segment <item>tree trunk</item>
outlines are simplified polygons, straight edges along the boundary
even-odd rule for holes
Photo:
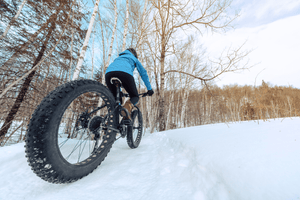
[[[206,124],[206,92],[204,87],[203,90],[203,124]]]
[[[23,0],[22,4],[21,4],[17,13],[14,17],[10,22],[6,28],[6,29],[2,35],[0,36],[0,40],[2,40],[7,34],[12,24],[16,21],[20,14],[22,9],[27,1],[28,0]]]
[[[181,125],[180,123],[180,128],[184,128],[185,127],[184,122],[186,118],[186,109],[188,101],[188,98],[190,90],[189,90],[187,86],[185,89],[184,87],[184,92],[183,99],[181,107],[182,110],[181,111],[180,119]]]
[[[114,25],[113,29],[112,34],[109,50],[108,54],[108,58],[105,63],[104,68],[104,74],[103,72],[102,77],[103,83],[105,83],[105,72],[109,64],[112,52],[113,43],[114,41],[114,37],[117,25],[118,14],[117,9],[117,4],[116,0],[114,0],[114,10],[115,14]]]
[[[165,65],[166,47],[166,38],[165,31],[164,31],[166,24],[165,26],[163,19],[162,21],[162,29],[161,42],[160,67],[161,65],[160,74],[160,85],[159,104],[159,131],[164,131],[166,128],[166,118],[164,110],[165,110],[164,90],[165,86]]]
[[[141,47],[143,40],[143,32],[145,21],[146,13],[146,9],[148,4],[148,0],[145,0],[143,12],[142,16],[142,20],[139,32],[140,32],[140,33],[137,46],[138,54],[138,56],[141,52]]]
[[[70,57],[71,57],[69,65],[69,74],[68,81],[72,80],[71,79],[72,64],[73,58],[73,47],[74,43],[73,45],[74,41],[74,29],[73,25],[74,19],[74,13],[72,10],[72,20],[71,24],[72,30],[71,45],[70,50]]]
[[[114,25],[113,29],[112,34],[110,45],[108,55],[108,57],[105,68],[105,71],[107,67],[108,67],[110,60],[112,52],[112,49],[114,41],[114,37],[117,25],[118,13],[117,9],[117,5],[115,4],[117,4],[116,0],[114,2],[114,10],[115,14]]]
[[[104,76],[103,74],[105,74],[105,68],[104,70],[106,61],[105,58],[106,58],[105,53],[105,46],[104,37],[103,26],[100,13],[99,11],[99,21],[101,30],[102,46],[103,50],[102,48],[103,56],[103,63],[102,72],[102,76],[100,77],[102,77],[100,81],[104,84],[105,84]]]
[[[47,26],[52,20],[56,19],[57,14],[55,13],[50,17],[48,21],[43,24],[40,29],[39,29],[33,34],[31,36],[29,40],[23,44],[21,46],[5,63],[1,66],[1,68],[7,66],[8,68],[10,64],[11,65],[20,54],[25,51],[28,46],[29,45],[34,42],[34,41],[39,34],[43,31],[44,31]],[[29,51],[28,48],[27,51]]]
[[[166,130],[168,130],[172,127],[171,126],[173,115],[171,114],[173,102],[174,100],[174,95],[175,91],[174,91],[172,92],[171,93],[171,97],[169,99],[169,107],[167,115],[166,124]]]
[[[93,36],[92,51],[92,59],[91,57],[92,61],[92,65],[91,74],[91,79],[93,79],[94,69],[94,46],[95,32],[94,32]]]
[[[0,141],[2,141],[4,137],[7,133],[19,109],[22,103],[25,98],[27,91],[34,76],[36,72],[36,70],[34,70],[27,76],[16,99],[14,104],[5,120],[5,121],[0,131]],[[46,49],[48,43],[51,35],[55,27],[55,21],[53,21],[49,31],[47,35],[44,43],[40,51],[38,56],[35,61],[33,65],[34,68],[36,64],[37,65],[42,58]]]
[[[165,110],[164,90],[165,84],[165,75],[164,70],[165,54],[164,47],[163,47],[161,55],[161,62],[160,60],[161,68],[161,74],[160,72],[161,80],[160,87],[159,104],[159,131],[164,131],[166,128],[166,122],[165,118],[166,118],[164,110]]]
[[[76,68],[74,72],[72,80],[76,80],[79,76],[83,62],[88,45],[89,40],[91,32],[92,32],[93,26],[97,12],[100,1],[101,0],[97,0],[94,7],[93,14],[92,14],[88,29],[84,43],[80,54]]]
[[[126,39],[128,27],[129,15],[129,0],[126,0],[126,17],[124,27],[123,42],[122,51],[124,51],[126,47]]]

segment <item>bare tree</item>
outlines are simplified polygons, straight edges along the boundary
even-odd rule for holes
[[[145,37],[145,32],[144,27],[146,15],[147,13],[146,14],[148,4],[148,0],[145,0],[144,5],[142,16],[141,23],[140,22],[139,36],[137,44],[138,53],[142,52],[141,51],[140,48],[141,50],[141,46],[143,41],[144,35]]]
[[[5,98],[9,98],[11,93],[15,95],[11,98],[10,105],[6,105],[7,109],[7,116],[4,120],[4,123],[1,129],[1,140],[5,136],[13,121],[14,120],[20,120],[29,114],[27,118],[30,116],[33,108],[28,108],[29,105],[21,107],[21,104],[33,102],[28,96],[32,97],[31,94],[36,93],[36,86],[39,81],[38,79],[44,71],[44,67],[48,67],[48,73],[44,74],[48,77],[49,71],[49,65],[53,64],[57,67],[53,69],[55,74],[53,78],[63,80],[64,78],[64,66],[58,67],[61,60],[65,60],[65,56],[69,57],[68,53],[64,51],[58,53],[55,50],[59,49],[60,51],[66,47],[64,44],[71,40],[69,36],[62,37],[66,30],[70,16],[71,10],[74,4],[74,1],[65,1],[63,2],[55,2],[53,5],[50,1],[51,6],[37,7],[40,5],[32,4],[36,2],[30,2],[31,6],[38,10],[40,9],[40,13],[44,12],[44,19],[41,21],[45,21],[48,23],[42,23],[38,22],[42,25],[34,35],[36,36],[43,31],[44,34],[39,37],[35,47],[40,51],[36,52],[29,49],[30,48],[25,49],[25,45],[21,45],[25,52],[19,52],[19,56],[15,56],[18,52],[16,51],[11,54],[20,60],[24,57],[34,61],[32,62],[28,62],[27,65],[31,64],[31,69],[23,67],[18,69],[19,65],[15,62],[10,64],[13,66],[7,67],[3,65],[5,67],[0,70],[6,70],[13,67],[18,72],[18,76],[11,80],[9,85],[2,91],[0,97],[1,101],[5,100]],[[77,22],[81,20],[80,16],[76,13]],[[47,77],[43,77],[44,81],[52,79]],[[76,24],[76,28],[79,34],[80,30]],[[54,31],[54,29],[59,29],[63,31]],[[62,82],[58,80],[56,84],[60,84]],[[21,84],[22,79],[26,80]],[[33,86],[29,84],[33,81]],[[20,47],[15,48],[20,50]],[[37,57],[35,53],[38,53]],[[34,77],[36,78],[34,83]],[[78,38],[76,40],[78,43]],[[12,107],[8,110],[10,106]],[[73,26],[71,26],[72,30]]]
[[[89,41],[90,35],[92,31],[96,15],[97,15],[98,8],[100,1],[101,0],[97,0],[94,6],[94,8],[90,21],[87,33],[86,34],[85,40],[83,45],[82,48],[78,62],[74,72],[72,80],[76,80],[79,76],[83,62],[85,55],[85,53],[87,49]]]
[[[27,51],[31,49],[27,49],[30,44],[32,44],[39,34],[46,29],[50,22],[51,21],[57,16],[57,13],[54,13],[35,33],[31,35],[29,39],[19,47],[17,51],[4,63],[1,65],[1,69],[3,67],[9,67],[16,59],[16,58],[26,50]],[[32,46],[31,48],[33,48]]]
[[[126,40],[128,27],[129,15],[129,0],[126,0],[126,14],[124,27],[123,40],[122,51],[124,51],[126,47]]]
[[[0,37],[0,40],[2,40],[7,34],[12,24],[16,21],[20,14],[23,8],[27,1],[28,0],[23,0],[23,2],[21,4],[17,13],[10,22],[6,28],[4,32]]]
[[[102,66],[102,70],[98,72],[101,74],[97,74],[99,78],[98,82],[99,81],[102,81],[104,84],[104,76],[103,74],[105,73],[104,68],[106,62],[105,43],[104,31],[104,27],[100,12],[99,12],[98,16],[99,18],[99,22],[101,31],[101,35],[99,36],[103,39],[101,40],[102,42],[102,64],[103,62]]]
[[[220,58],[219,62],[212,62],[215,64],[219,63],[218,70],[214,69],[212,73],[214,75],[209,78],[205,79],[192,74],[186,71],[174,70],[166,70],[166,57],[175,53],[177,47],[173,40],[180,40],[179,36],[175,34],[180,30],[184,31],[193,29],[200,32],[206,29],[209,29],[214,32],[218,30],[226,30],[237,16],[229,17],[231,16],[226,15],[227,9],[230,7],[231,1],[227,0],[189,1],[167,0],[153,0],[151,3],[153,7],[153,15],[155,27],[154,31],[155,43],[151,51],[159,61],[159,65],[160,69],[156,71],[157,75],[156,80],[158,86],[159,98],[159,103],[160,107],[159,112],[159,131],[165,130],[165,102],[164,97],[165,81],[165,77],[167,73],[175,72],[190,75],[195,78],[206,80],[204,81],[212,80],[225,72],[233,71],[235,66],[238,69],[237,63],[247,55],[247,53],[240,55],[241,48],[232,52],[228,52],[230,62],[223,62],[224,60]],[[153,51],[158,48],[158,54]],[[213,73],[217,71],[220,73]]]
[[[113,24],[105,23],[105,22],[99,13],[99,21],[101,29],[102,43],[103,52],[102,50],[103,59],[102,61],[103,63],[103,65],[101,73],[103,73],[99,76],[101,76],[102,83],[105,84],[105,72],[107,68],[110,63],[110,61],[112,54],[114,41],[117,28],[118,17],[119,13],[117,5],[117,0],[114,0],[113,4],[114,16],[114,22]],[[108,47],[109,45],[107,57],[106,56],[106,52],[105,37],[110,37],[110,43],[107,44]],[[111,30],[111,35],[109,34],[107,34],[107,29],[108,27],[108,30],[110,25],[113,25],[112,32]],[[106,41],[108,42],[109,40],[107,39]],[[105,32],[106,30],[106,34],[104,34]]]
[[[16,113],[17,113],[24,98],[26,94],[30,84],[36,72],[36,70],[33,70],[26,78],[18,95],[16,99],[14,104],[5,120],[5,121],[0,131],[0,141],[4,137],[11,125],[15,117]],[[46,38],[36,59],[34,63],[33,68],[40,62],[43,56],[45,51],[51,35],[55,28],[56,19],[52,21],[51,24],[50,28],[46,36]]]

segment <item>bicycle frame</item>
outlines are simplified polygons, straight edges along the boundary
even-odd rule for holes
[[[116,93],[116,105],[117,103],[116,109],[119,106],[121,106],[121,108],[122,109],[119,111],[123,110],[127,113],[126,114],[128,118],[129,114],[127,110],[122,107],[121,105],[121,98],[124,96],[127,97],[129,97],[129,94],[125,94],[121,92],[121,85],[120,81],[116,78],[117,79],[112,78],[111,80],[111,84],[112,82],[116,87],[117,88]],[[147,96],[147,93],[141,93],[138,95],[143,97]],[[138,107],[134,105],[134,107],[138,109],[139,111],[139,108]]]
[[[127,133],[127,126],[132,126],[132,121],[129,119],[124,120],[124,118],[120,123],[120,115],[121,111],[124,111],[126,113],[126,117],[130,116],[129,115],[129,113],[121,104],[121,100],[123,96],[128,97],[129,97],[129,94],[126,94],[122,93],[121,88],[121,84],[120,80],[116,78],[112,78],[111,81],[111,83],[115,85],[117,90],[116,91],[116,99],[115,97],[116,102],[115,106],[112,112],[108,114],[103,118],[106,119],[108,115],[113,115],[114,117],[114,126],[109,126],[109,127],[104,124],[101,124],[100,127],[103,130],[109,130],[114,131],[117,133],[121,134],[122,137],[125,137]],[[107,106],[105,105],[104,105],[97,108],[91,112],[85,114],[90,115],[96,112],[105,107]],[[141,93],[138,95],[143,97],[147,96],[147,93]],[[140,113],[140,109],[137,106],[133,106],[139,111]]]

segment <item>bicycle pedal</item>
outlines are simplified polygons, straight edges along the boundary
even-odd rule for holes
[[[123,119],[123,123],[126,125],[130,125],[131,124],[131,120],[129,119]]]

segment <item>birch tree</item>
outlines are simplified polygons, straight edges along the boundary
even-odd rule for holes
[[[100,1],[101,0],[97,0],[94,6],[94,8],[90,21],[88,29],[86,35],[81,51],[76,68],[75,69],[72,80],[74,80],[78,79],[82,66],[84,59],[86,51],[88,47],[89,40],[94,24],[95,18],[97,14],[98,8]]]
[[[159,112],[159,130],[161,131],[165,130],[165,102],[164,97],[165,81],[165,77],[167,73],[175,72],[193,76],[206,81],[212,80],[225,72],[233,71],[238,69],[237,63],[243,59],[248,53],[240,53],[241,49],[228,52],[229,56],[234,56],[229,58],[230,62],[224,62],[224,58],[219,61],[219,73],[215,74],[214,74],[217,70],[211,73],[214,75],[207,79],[204,79],[184,71],[172,70],[166,70],[165,64],[167,56],[171,55],[174,48],[176,51],[176,44],[172,43],[175,38],[180,41],[180,36],[175,34],[180,30],[195,30],[200,32],[207,29],[213,32],[220,30],[226,30],[237,16],[229,17],[226,13],[232,1],[224,0],[192,1],[164,0],[154,0],[150,2],[153,7],[153,15],[155,27],[156,46],[159,50],[159,55],[156,55],[159,61],[160,67],[156,82],[159,82],[159,103],[160,107]],[[217,64],[216,60],[213,64]]]
[[[144,27],[146,15],[147,8],[148,4],[148,0],[145,0],[144,5],[142,16],[142,19],[140,25],[139,36],[137,44],[138,53],[140,54],[141,50],[141,47],[145,33],[144,31]]]
[[[105,72],[110,62],[111,57],[112,53],[113,47],[114,42],[115,34],[117,27],[118,15],[117,0],[114,0],[113,7],[114,5],[114,23],[111,35],[111,41],[110,41],[108,53],[107,58],[105,58],[103,68],[102,81],[104,85],[105,82]],[[103,53],[105,50],[105,49],[103,49]],[[101,19],[100,16],[99,14],[99,18]],[[103,42],[104,44],[104,40],[103,38]],[[101,22],[103,21],[99,21]],[[104,48],[104,46],[102,47]]]
[[[114,16],[115,16],[114,20],[114,24],[112,32],[110,44],[108,53],[108,57],[105,64],[104,71],[106,71],[106,69],[108,66],[109,65],[112,53],[113,46],[115,35],[116,30],[117,26],[118,16],[117,4],[117,0],[114,0]]]
[[[126,47],[126,41],[128,28],[129,16],[129,0],[126,0],[126,14],[124,26],[123,40],[122,51],[124,51]]]

